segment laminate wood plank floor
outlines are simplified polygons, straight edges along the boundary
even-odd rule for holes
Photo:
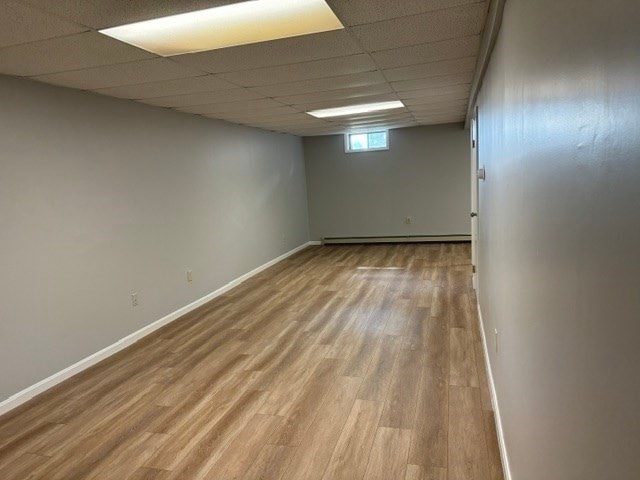
[[[310,246],[113,356],[0,417],[0,476],[2,480],[164,479],[253,480],[499,480],[503,479],[471,276],[470,246],[466,243]]]

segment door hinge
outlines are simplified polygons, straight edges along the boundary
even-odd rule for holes
[[[472,273],[476,273],[476,266],[474,265],[472,265]]]
[[[472,148],[475,148],[476,143],[474,138],[472,141]]]

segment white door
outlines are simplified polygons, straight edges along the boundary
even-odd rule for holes
[[[471,256],[471,261],[473,269],[473,286],[477,291],[478,287],[477,283],[478,261],[477,247],[478,237],[478,181],[477,172],[479,167],[478,158],[478,111],[476,106],[471,123],[470,136],[471,134],[471,219],[471,235],[472,239]]]

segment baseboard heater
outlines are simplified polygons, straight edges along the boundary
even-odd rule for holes
[[[467,242],[471,241],[471,235],[467,234],[450,234],[446,235],[421,235],[399,236],[364,236],[342,237],[325,237],[321,240],[323,244],[341,244],[364,243],[405,243],[428,242]]]

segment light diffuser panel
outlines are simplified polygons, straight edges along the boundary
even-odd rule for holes
[[[344,116],[395,109],[403,108],[404,104],[400,101],[386,101],[388,102],[383,102],[364,104],[333,108],[309,111],[307,113],[317,118],[323,118]]]
[[[228,5],[129,24],[105,29],[99,32],[163,57],[210,50],[340,29],[344,27],[324,0],[250,0]]]

